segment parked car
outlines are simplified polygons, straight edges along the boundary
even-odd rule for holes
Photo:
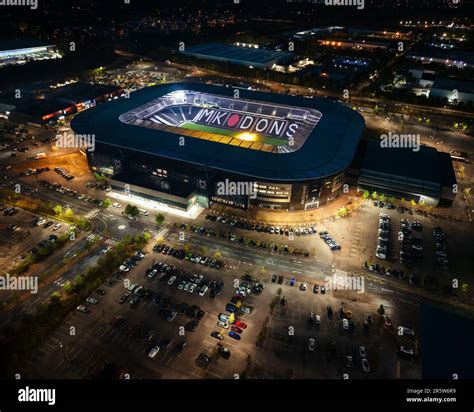
[[[236,340],[240,340],[241,338],[241,336],[237,333],[233,331],[230,331],[228,334],[228,336]]]
[[[362,367],[365,373],[366,372],[370,372],[370,368],[368,360],[366,358],[362,358]]]
[[[212,331],[214,332],[211,332],[210,336],[216,339],[220,340],[224,340],[224,336],[218,332],[216,331]]]
[[[154,359],[158,353],[160,349],[161,348],[157,345],[156,345],[152,347],[148,354],[148,357],[152,359]]]

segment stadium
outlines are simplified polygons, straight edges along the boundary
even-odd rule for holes
[[[362,117],[356,112],[343,105],[328,99],[314,99],[197,83],[172,83],[142,89],[126,97],[109,102],[83,112],[73,119],[71,126],[76,134],[94,135],[95,139],[95,151],[86,153],[91,170],[107,175],[114,190],[150,205],[156,204],[187,211],[207,207],[213,202],[247,210],[251,207],[285,211],[307,210],[319,207],[336,198],[342,192],[346,171],[352,161],[365,125]]]

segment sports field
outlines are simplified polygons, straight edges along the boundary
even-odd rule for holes
[[[244,140],[275,146],[281,146],[287,144],[287,140],[263,136],[257,133],[244,133],[240,131],[239,132],[222,128],[218,128],[210,126],[198,124],[190,122],[183,122],[179,127],[187,129],[205,132],[232,137]]]

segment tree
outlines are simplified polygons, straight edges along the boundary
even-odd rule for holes
[[[139,210],[137,206],[132,206],[134,205],[127,204],[125,208],[124,213],[132,217],[135,217],[139,215]]]
[[[94,179],[99,182],[103,182],[107,180],[107,178],[103,175],[99,173],[95,172],[93,174]]]
[[[60,292],[56,291],[52,293],[50,297],[50,301],[52,304],[57,303],[59,303],[61,299],[61,295]]]
[[[70,208],[66,208],[66,210],[64,210],[63,215],[64,213],[64,217],[72,217],[73,215],[73,210]]]
[[[413,199],[412,200],[411,198],[410,205],[413,209],[417,204],[415,200]]]
[[[144,232],[143,237],[146,242],[147,242],[152,238],[152,234],[149,232]]]
[[[109,207],[111,204],[111,203],[110,199],[104,199],[102,202],[102,206],[105,208]]]
[[[378,195],[376,191],[374,191],[371,195],[371,196],[373,200],[377,200],[378,199]]]
[[[366,190],[366,192],[365,190],[362,196],[363,199],[366,200],[368,199],[370,195],[369,191]]]
[[[385,309],[382,303],[377,310],[378,313],[383,316],[385,313]]]
[[[200,249],[200,254],[203,255],[207,255],[208,251],[208,248],[205,246],[201,246]]]
[[[61,215],[63,210],[62,206],[60,205],[55,205],[53,209],[56,215]]]
[[[337,214],[339,217],[343,217],[347,215],[348,213],[348,209],[346,207],[342,207],[338,210]]]
[[[163,224],[165,220],[165,216],[163,214],[159,213],[160,214],[157,214],[155,218],[155,222],[157,225],[161,225]]]
[[[387,197],[383,194],[381,194],[379,198],[380,201],[385,202],[386,198]]]

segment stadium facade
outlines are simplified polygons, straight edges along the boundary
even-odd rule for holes
[[[129,97],[112,101],[80,113],[73,119],[71,126],[75,133],[95,136],[95,151],[86,152],[91,170],[108,175],[114,191],[124,191],[129,196],[148,202],[155,202],[188,211],[194,205],[206,207],[212,202],[243,209],[251,207],[285,211],[308,210],[321,206],[335,199],[342,192],[347,169],[352,161],[365,126],[363,118],[356,112],[341,104],[327,99],[313,99],[196,83],[173,83],[146,88],[133,93]]]

